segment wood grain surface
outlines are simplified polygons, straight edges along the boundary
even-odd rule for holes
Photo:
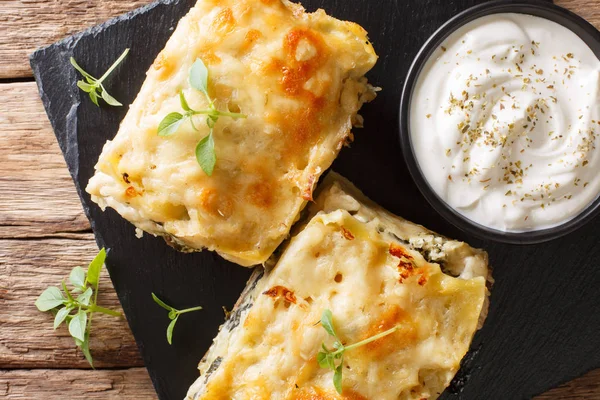
[[[36,298],[45,287],[58,284],[73,266],[85,264],[94,256],[97,250],[81,205],[37,93],[35,82],[27,81],[31,76],[27,56],[34,48],[50,44],[58,39],[149,2],[144,0],[0,0],[0,124],[3,128],[0,145],[0,396],[9,399],[39,398],[50,399],[151,399],[156,397],[125,320],[101,316],[95,319],[91,347],[98,369],[92,371],[63,326],[54,332],[51,315],[38,312],[33,304]],[[541,400],[570,399],[600,399],[600,369],[537,397]],[[570,8],[600,28],[600,0],[558,0],[557,4]],[[118,308],[118,300],[105,273],[102,278],[99,302],[104,306]]]
[[[39,47],[48,45],[81,30],[98,24],[110,18],[124,13],[151,2],[146,0],[0,0],[0,52],[2,56],[0,62],[0,79],[32,76],[28,61],[28,55]]]
[[[83,370],[64,370],[50,369],[28,370],[6,370],[0,371],[0,397],[7,399],[20,399],[71,400],[79,399],[84,400],[107,399],[132,400],[151,399],[156,397],[150,380],[144,368],[131,368],[124,370],[98,370],[91,372]]]

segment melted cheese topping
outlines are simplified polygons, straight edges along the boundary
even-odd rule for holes
[[[252,305],[238,327],[227,332],[223,329],[200,367],[202,376],[188,393],[188,399],[201,400],[228,399],[285,399],[289,400],[368,399],[386,400],[436,398],[453,378],[477,328],[487,295],[485,274],[468,278],[458,278],[443,274],[439,264],[427,262],[421,254],[396,240],[391,240],[378,229],[379,220],[363,222],[343,209],[326,213],[320,212],[291,240],[274,269],[257,283],[252,295]],[[343,395],[338,395],[333,386],[333,372],[319,367],[316,358],[323,342],[331,349],[332,341],[318,322],[324,309],[332,309],[337,333],[345,344],[354,343],[399,325],[398,331],[361,348],[349,351],[344,356]]]
[[[155,61],[139,94],[122,123],[117,136],[106,144],[96,166],[96,173],[86,189],[101,207],[111,207],[142,230],[167,237],[172,244],[189,251],[207,248],[218,251],[226,258],[245,266],[264,262],[285,237],[312,193],[320,174],[329,167],[350,134],[351,126],[362,103],[375,96],[363,75],[373,66],[377,58],[364,30],[354,23],[340,21],[326,15],[323,9],[308,15],[301,6],[281,0],[200,0],[180,22],[173,35]],[[156,130],[160,122],[170,112],[181,112],[178,92],[183,91],[192,109],[207,108],[206,98],[188,84],[189,71],[196,58],[201,58],[209,69],[209,92],[218,109],[244,113],[247,119],[220,118],[214,129],[217,163],[212,177],[206,176],[197,163],[194,152],[197,142],[208,133],[208,127],[200,120],[196,121],[199,133],[187,122],[171,137],[159,137]]]

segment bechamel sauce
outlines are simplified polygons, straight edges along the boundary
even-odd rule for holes
[[[568,221],[584,210],[600,194],[600,156],[599,152],[600,120],[599,86],[600,62],[587,45],[571,31],[552,21],[528,15],[507,13],[486,16],[467,24],[452,34],[430,58],[419,76],[412,96],[410,120],[411,138],[418,163],[426,179],[434,190],[446,203],[471,220],[488,227],[504,231],[519,232],[548,228]]]

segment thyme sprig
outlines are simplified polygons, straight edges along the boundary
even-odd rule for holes
[[[203,308],[200,306],[179,310],[167,304],[159,298],[153,293],[151,293],[153,300],[161,307],[169,311],[168,316],[171,321],[167,328],[166,334],[167,340],[170,345],[172,344],[172,340],[173,330],[177,322],[180,315],[186,313],[200,310]]]
[[[180,105],[185,113],[175,112],[169,113],[160,123],[158,127],[158,135],[163,137],[170,136],[177,132],[183,123],[189,120],[191,125],[194,130],[198,130],[194,123],[194,117],[200,115],[206,115],[206,123],[209,128],[209,134],[198,142],[195,152],[197,161],[201,168],[208,176],[212,175],[216,161],[215,144],[212,130],[220,117],[229,117],[235,119],[247,117],[243,114],[217,110],[213,99],[209,96],[208,89],[208,70],[199,57],[194,63],[190,71],[189,80],[191,87],[203,93],[207,100],[209,105],[207,109],[199,110],[195,110],[190,107],[182,90],[179,94]]]
[[[334,338],[333,349],[327,348],[322,342],[322,350],[317,355],[317,361],[320,367],[334,370],[333,383],[336,390],[341,395],[343,391],[342,384],[343,365],[345,352],[358,348],[373,342],[391,334],[397,331],[400,327],[399,325],[356,343],[348,345],[344,345],[336,333],[333,322],[333,316],[331,311],[327,309],[322,312],[321,324],[330,336]]]
[[[129,51],[128,47],[121,55],[101,77],[102,78],[96,79],[80,67],[74,58],[70,56],[70,62],[76,70],[86,79],[77,81],[77,85],[80,89],[88,94],[92,102],[99,107],[99,103],[98,99],[101,98],[108,104],[112,106],[122,106],[122,104],[107,92],[103,84],[103,83],[125,58]]]

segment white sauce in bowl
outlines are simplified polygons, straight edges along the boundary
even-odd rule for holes
[[[600,134],[600,110],[599,95],[600,61],[580,38],[562,25],[539,17],[512,13],[486,16],[469,23],[450,35],[428,60],[415,85],[410,106],[410,134],[416,159],[426,179],[435,192],[450,206],[466,217],[486,227],[512,232],[532,231],[557,226],[575,217],[587,207],[600,193]]]

